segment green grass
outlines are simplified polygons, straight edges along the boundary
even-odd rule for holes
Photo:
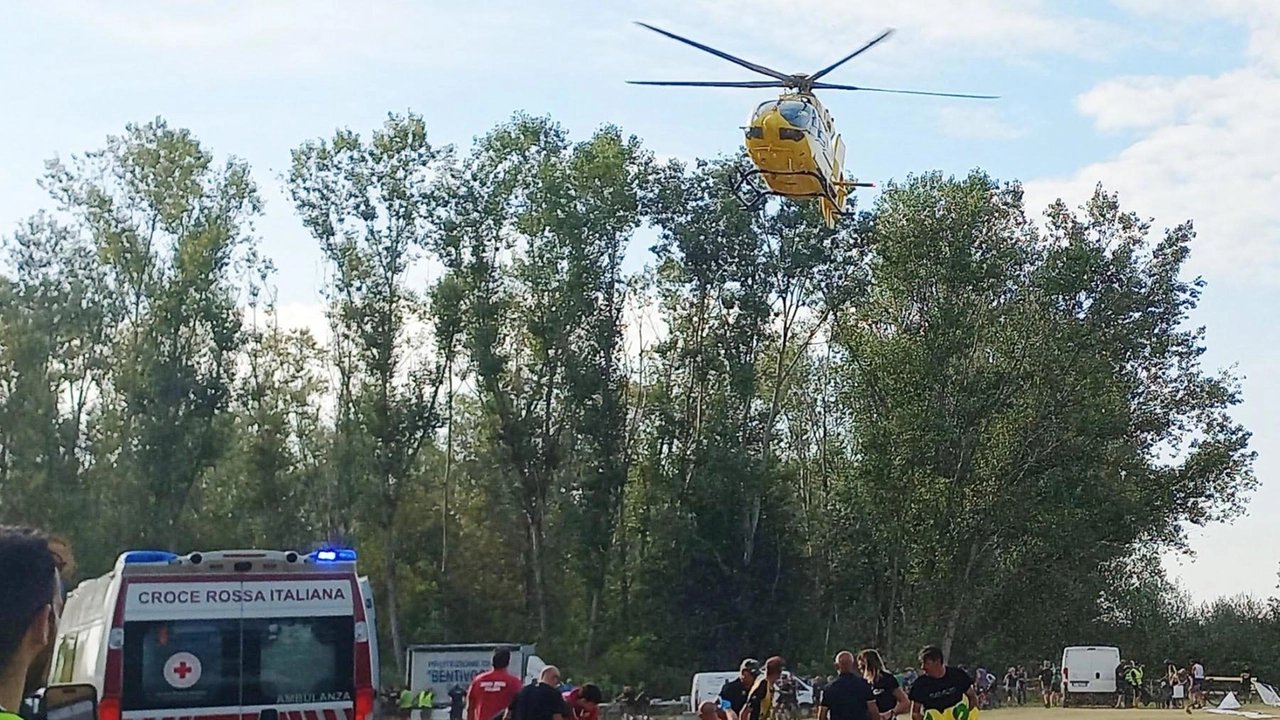
[[[1056,708],[1046,709],[1041,706],[1028,705],[1020,707],[1007,707],[981,712],[980,717],[989,715],[1000,720],[1071,720],[1076,716],[1087,716],[1088,720],[1155,720],[1160,717],[1169,720],[1187,716],[1184,710],[1170,710],[1154,708],[1127,709],[1101,708]],[[1243,707],[1243,710],[1269,714],[1280,718],[1280,708],[1270,708],[1264,705],[1256,704]],[[1227,720],[1234,717],[1240,720],[1247,720],[1241,716],[1219,715],[1199,710],[1192,713],[1200,720],[1218,719]]]

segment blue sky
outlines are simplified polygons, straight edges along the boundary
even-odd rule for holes
[[[833,73],[831,82],[1000,95],[1000,101],[976,101],[837,92],[823,96],[845,136],[851,173],[873,183],[935,169],[958,174],[979,166],[1002,179],[1022,179],[1033,207],[1062,196],[1075,206],[1101,181],[1159,229],[1192,218],[1200,234],[1189,268],[1210,283],[1195,321],[1208,327],[1208,367],[1239,366],[1247,400],[1237,415],[1253,432],[1260,486],[1246,518],[1190,533],[1197,558],[1169,558],[1168,566],[1198,598],[1241,592],[1268,595],[1275,589],[1280,549],[1266,520],[1280,513],[1280,420],[1272,410],[1280,400],[1280,366],[1274,358],[1280,323],[1271,310],[1280,304],[1280,6],[1275,0],[914,0],[910,2],[659,0],[619,3],[584,0],[445,2],[434,0],[287,0],[97,3],[86,0],[49,0],[5,6],[0,30],[0,175],[0,234],[47,202],[35,182],[47,158],[100,147],[106,135],[159,115],[191,129],[218,155],[234,154],[250,161],[267,201],[267,215],[256,227],[276,265],[280,301],[287,315],[307,324],[317,319],[323,265],[279,187],[291,147],[344,125],[365,132],[392,111],[423,113],[435,142],[463,146],[517,110],[552,115],[580,138],[607,121],[641,137],[658,155],[688,158],[732,151],[748,113],[768,92],[637,87],[626,79],[753,79],[747,71],[630,24],[645,21],[783,71],[815,71],[889,27],[899,30],[889,41]],[[647,254],[639,241],[628,259],[639,267]]]

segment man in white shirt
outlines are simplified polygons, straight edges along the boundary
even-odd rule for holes
[[[1206,675],[1204,666],[1197,660],[1192,660],[1192,687],[1191,702],[1194,707],[1198,709],[1204,707],[1204,686]]]

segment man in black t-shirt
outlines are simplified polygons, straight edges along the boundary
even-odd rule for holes
[[[908,697],[912,702],[912,712],[913,720],[922,720],[928,710],[945,711],[966,700],[968,708],[977,708],[978,702],[972,678],[962,670],[945,665],[944,656],[940,648],[933,646],[928,646],[921,651],[919,659],[922,673],[912,686]]]
[[[1043,703],[1045,708],[1051,707],[1054,694],[1053,688],[1054,688],[1055,673],[1049,661],[1044,661],[1042,668],[1039,673],[1038,677],[1040,684]],[[1121,671],[1117,668],[1117,678],[1120,678]]]
[[[720,700],[729,702],[729,707],[736,715],[740,715],[746,703],[748,693],[755,683],[759,672],[759,664],[757,660],[750,658],[742,660],[739,677],[726,683],[719,692]]]
[[[541,673],[538,683],[525,686],[518,693],[505,714],[505,720],[570,720],[574,715],[559,690],[560,674],[556,666],[546,666]]]
[[[847,651],[842,651],[834,658],[839,675],[837,679],[825,688],[818,709],[818,720],[879,720],[880,714],[877,708],[873,689],[870,683],[862,677],[856,674],[856,664],[854,655]]]

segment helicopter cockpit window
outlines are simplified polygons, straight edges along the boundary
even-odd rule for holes
[[[778,103],[778,109],[781,115],[794,127],[801,129],[808,129],[814,124],[815,116],[813,108],[805,103],[797,101],[783,101]]]

